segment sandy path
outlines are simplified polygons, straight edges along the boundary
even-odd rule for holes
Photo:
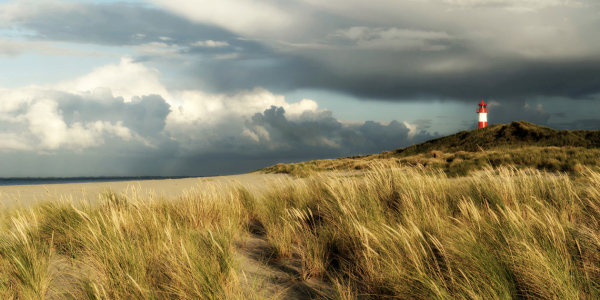
[[[311,278],[307,280],[302,276],[302,260],[296,252],[291,258],[283,259],[273,259],[273,251],[269,245],[263,228],[255,223],[249,226],[252,232],[248,237],[242,239],[236,246],[236,255],[240,262],[240,269],[238,275],[242,284],[247,288],[255,290],[258,294],[266,299],[287,299],[292,300],[315,299],[331,299],[334,292],[334,287],[330,283],[318,278]]]
[[[0,186],[0,206],[9,207],[16,205],[20,203],[24,206],[28,206],[37,202],[63,198],[83,199],[84,200],[95,201],[100,193],[105,189],[109,188],[118,193],[127,189],[132,186],[139,187],[143,195],[150,194],[161,195],[167,198],[171,198],[180,195],[184,190],[188,190],[192,188],[202,188],[209,184],[218,184],[224,186],[239,183],[249,188],[261,189],[269,183],[290,177],[285,174],[243,174],[239,175],[177,179],[132,181],[85,183],[60,184],[40,185]]]

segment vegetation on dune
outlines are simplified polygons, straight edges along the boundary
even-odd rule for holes
[[[512,298],[535,299],[598,299],[600,295],[600,175],[586,167],[578,177],[511,168],[488,169],[465,178],[448,178],[443,171],[434,172],[425,168],[404,168],[378,163],[362,177],[333,177],[321,173],[307,179],[278,182],[259,195],[240,187],[219,191],[215,189],[190,192],[173,202],[105,193],[99,205],[74,204],[67,202],[47,203],[28,209],[4,210],[0,233],[0,296],[4,299],[42,299],[52,294],[54,299],[244,299],[259,294],[250,287],[242,288],[232,241],[245,237],[250,224],[261,227],[272,250],[272,259],[297,258],[302,266],[298,280],[321,278],[336,287],[330,299],[501,299]],[[56,266],[60,261],[74,268],[68,274]]]
[[[73,204],[69,201],[50,202],[28,209],[15,209],[4,212],[0,236],[0,299],[234,299],[247,299],[249,295],[243,293],[236,283],[235,266],[231,248],[234,237],[241,232],[244,213],[236,195],[220,193],[215,190],[189,192],[175,201],[144,199],[134,194],[130,197],[108,191],[100,197],[100,205],[94,206],[84,203]]]
[[[251,215],[264,226],[269,241],[280,257],[290,256],[295,250],[302,259],[305,278],[324,276],[335,283],[338,299],[594,299],[600,297],[600,242],[597,237],[600,233],[600,174],[586,170],[581,182],[577,183],[565,175],[554,175],[537,171],[503,168],[481,172],[475,177],[449,180],[443,172],[432,173],[422,169],[401,169],[379,164],[362,178],[333,178],[322,175],[291,185],[278,185],[263,197],[243,200],[253,203]]]
[[[356,156],[336,159],[311,161],[294,164],[279,164],[257,171],[267,173],[282,173],[305,176],[318,172],[340,170],[362,170],[371,166],[374,162],[395,163],[401,165],[424,166],[433,169],[442,169],[450,176],[463,176],[472,171],[490,167],[513,166],[520,168],[534,168],[542,170],[568,172],[573,174],[580,173],[584,166],[595,167],[600,165],[600,131],[560,131],[522,121],[504,125],[492,125],[486,128],[462,132],[449,136],[436,139],[417,145],[373,155]]]
[[[452,135],[432,140],[405,148],[399,149],[392,151],[394,155],[403,157],[430,152],[434,150],[449,152],[465,151],[470,152],[475,152],[483,150],[500,148],[504,149],[536,146],[537,147],[564,147],[587,148],[600,148],[600,131],[577,130],[573,131],[565,130],[561,131],[523,121],[516,121],[509,124],[502,124],[492,125],[482,129],[478,129],[470,131],[465,131]]]

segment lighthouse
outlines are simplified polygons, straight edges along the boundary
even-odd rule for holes
[[[482,100],[479,105],[479,108],[475,111],[478,113],[479,117],[479,121],[478,128],[483,128],[487,127],[487,116],[488,110],[486,107],[486,103]]]

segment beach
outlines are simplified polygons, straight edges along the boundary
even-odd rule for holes
[[[117,193],[129,191],[134,188],[143,195],[151,195],[171,199],[193,188],[202,188],[212,184],[223,186],[231,186],[239,184],[251,189],[259,189],[265,187],[267,184],[290,177],[285,174],[257,174],[253,173],[225,176],[154,180],[78,183],[38,185],[26,185],[0,186],[0,205],[7,208],[17,205],[28,206],[40,202],[66,199],[81,200],[94,202],[103,191],[110,189]]]

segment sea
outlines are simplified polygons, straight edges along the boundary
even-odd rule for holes
[[[40,178],[32,177],[26,177],[20,178],[16,177],[12,178],[0,178],[0,186],[25,185],[38,185],[57,184],[80,183],[111,182],[120,181],[130,181],[153,180],[175,179],[192,178],[197,178],[201,176],[173,176],[169,177],[157,176],[125,177],[112,177],[108,176],[106,177],[45,177]]]

